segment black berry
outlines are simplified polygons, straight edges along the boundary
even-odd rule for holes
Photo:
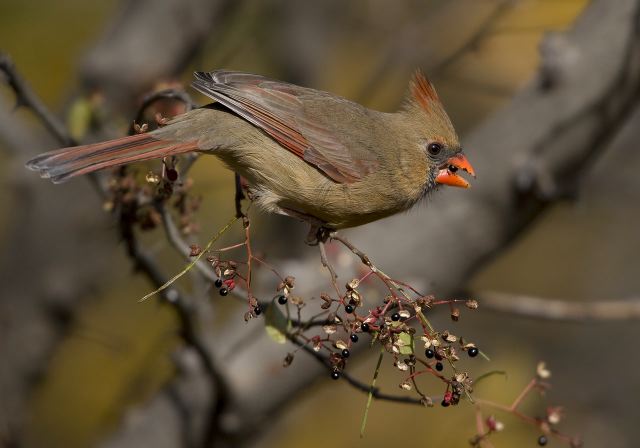
[[[355,308],[351,305],[349,304],[345,306],[345,312],[349,314],[353,313],[354,309]]]
[[[348,358],[350,355],[350,351],[347,349],[343,349],[341,353],[342,357],[344,358]]]
[[[470,357],[476,357],[479,353],[479,352],[478,348],[474,347],[470,347],[467,352]]]
[[[177,170],[173,169],[167,169],[166,172],[167,179],[173,182],[174,180],[175,182],[178,178],[178,174]]]
[[[262,309],[260,305],[256,305],[258,306],[255,306],[254,311],[256,315],[260,315],[262,313]]]
[[[435,369],[438,371],[442,371],[444,367],[442,363],[441,362],[437,362],[435,365]]]
[[[331,373],[331,378],[334,380],[336,380],[340,378],[340,372],[337,370],[333,370]]]
[[[542,435],[538,438],[538,442],[537,440],[539,446],[543,446],[547,445],[548,441],[547,437],[543,435]]]
[[[359,338],[357,334],[354,333],[350,335],[350,337],[351,341],[355,343],[358,342]]]
[[[363,323],[362,322],[361,327],[362,332],[369,332],[370,329],[369,324],[365,323]]]
[[[280,295],[278,298],[278,303],[282,305],[286,304],[287,303],[287,299],[284,295]]]
[[[394,313],[391,317],[392,321],[399,321],[400,319],[400,314],[398,313]]]
[[[450,402],[446,400],[444,400],[441,402],[441,406],[444,407],[448,407],[450,404]]]
[[[228,295],[229,289],[225,287],[223,287],[219,290],[219,294],[222,296],[224,296]]]
[[[436,350],[434,355],[436,360],[440,361],[444,358],[443,357],[439,352],[438,354],[438,350],[437,352]]]
[[[425,356],[430,359],[434,357],[435,355],[435,351],[429,348],[425,350]]]
[[[214,284],[216,288],[221,288],[223,286],[223,282],[222,279],[219,278],[215,280]]]

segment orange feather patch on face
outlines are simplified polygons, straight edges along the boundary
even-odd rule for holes
[[[440,100],[432,84],[425,76],[422,72],[418,70],[415,73],[411,82],[411,93],[416,102],[427,112],[432,112],[434,104],[440,105]]]

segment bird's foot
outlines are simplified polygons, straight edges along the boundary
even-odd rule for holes
[[[321,243],[325,243],[335,232],[335,230],[319,225],[315,224],[311,224],[309,232],[305,240],[306,244],[311,246],[315,246]]]

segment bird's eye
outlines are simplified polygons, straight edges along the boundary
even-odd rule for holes
[[[427,150],[431,155],[435,156],[439,154],[442,150],[443,148],[442,144],[438,143],[431,143],[427,145]]]

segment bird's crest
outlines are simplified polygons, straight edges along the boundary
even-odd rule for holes
[[[432,112],[435,105],[441,106],[440,100],[433,85],[421,71],[417,69],[412,79],[410,87],[411,94],[414,100],[427,112]]]

